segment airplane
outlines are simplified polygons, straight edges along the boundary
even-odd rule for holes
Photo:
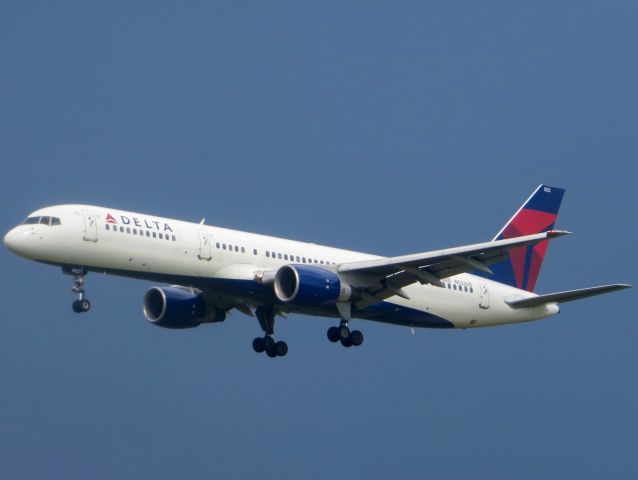
[[[152,325],[174,329],[192,328],[207,323],[223,322],[232,309],[256,317],[264,334],[253,340],[253,350],[272,358],[286,356],[288,343],[274,339],[276,317],[294,313],[335,318],[340,322],[327,330],[328,339],[345,347],[360,346],[363,342],[362,331],[349,329],[352,318],[411,327],[465,329],[540,320],[560,312],[558,304],[627,288],[628,284],[613,284],[540,295],[533,292],[550,241],[570,232],[553,229],[565,189],[540,185],[491,241],[439,250],[393,257],[386,257],[217,227],[149,215],[90,205],[60,205],[43,208],[32,213],[4,236],[4,245],[17,255],[42,263],[61,267],[63,272],[73,276],[73,291],[78,295],[71,308],[78,313],[88,312],[92,306],[85,293],[85,277],[91,271],[169,284],[150,288],[143,297],[143,314]]]

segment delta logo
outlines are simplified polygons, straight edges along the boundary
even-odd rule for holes
[[[151,220],[140,218],[124,216],[125,215],[119,215],[119,223],[114,216],[107,212],[105,222],[110,224],[114,224],[131,225],[138,227],[167,232],[173,232],[173,230],[168,223]]]

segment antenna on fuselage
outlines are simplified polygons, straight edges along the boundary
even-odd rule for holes
[[[205,218],[202,218],[200,222],[198,223],[201,225],[203,225],[205,222]]]

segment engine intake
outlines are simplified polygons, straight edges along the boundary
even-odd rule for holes
[[[315,266],[303,265],[284,265],[277,272],[273,285],[275,294],[278,300],[284,303],[306,306],[317,306],[346,301],[350,299],[352,292],[351,286],[342,281],[336,272]]]
[[[201,292],[187,288],[173,286],[175,287],[153,287],[146,292],[143,303],[144,316],[153,324],[161,327],[174,329],[193,328],[203,323],[223,321],[227,313],[223,310],[208,306]]]

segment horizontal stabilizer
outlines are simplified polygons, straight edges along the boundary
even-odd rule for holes
[[[611,285],[606,285],[555,293],[536,296],[519,300],[509,301],[505,301],[511,308],[524,308],[533,307],[550,303],[558,303],[572,301],[584,298],[607,293],[632,287],[631,285],[623,284],[615,284]]]

